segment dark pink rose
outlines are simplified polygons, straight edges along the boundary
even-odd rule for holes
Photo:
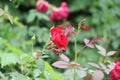
[[[68,16],[70,12],[69,8],[67,7],[67,3],[66,2],[62,2],[61,5],[61,7],[59,8],[53,8],[52,13],[50,15],[50,20],[53,21],[58,21],[67,19]]]
[[[40,12],[44,13],[48,11],[49,7],[49,3],[47,1],[39,0],[38,0],[36,5],[36,9],[39,13]]]
[[[110,72],[110,76],[111,80],[120,80],[120,62],[117,62],[114,67],[112,71]]]

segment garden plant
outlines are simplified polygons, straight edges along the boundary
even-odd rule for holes
[[[120,22],[120,0],[1,0],[0,3],[0,80],[120,80]]]

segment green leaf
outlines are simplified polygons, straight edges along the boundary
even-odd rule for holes
[[[29,23],[33,22],[36,16],[36,14],[32,12],[31,11],[27,18],[27,22]]]
[[[12,78],[11,80],[31,80],[29,78],[17,72],[13,72],[10,74]]]
[[[0,9],[0,15],[1,17],[4,13],[3,9],[1,7]]]
[[[49,21],[49,17],[43,13],[37,13],[37,16],[39,20],[45,19],[43,20]]]
[[[39,78],[35,78],[35,80],[45,80],[47,79]]]
[[[88,7],[89,2],[90,4],[89,0],[73,0],[71,1],[70,2],[70,6],[69,6],[71,11],[73,12],[78,11],[85,8],[87,5]]]
[[[7,43],[5,43],[5,46],[14,53],[18,55],[20,55],[24,53],[22,50],[20,50],[13,46]]]
[[[77,70],[77,76],[80,78],[82,78],[86,76],[87,75],[86,71],[82,70]]]
[[[103,71],[99,70],[95,70],[92,74],[92,76],[93,80],[102,80],[104,78],[104,74]]]
[[[21,60],[20,63],[25,64],[30,61],[31,57],[31,55],[26,54],[22,54],[20,57]]]
[[[48,15],[44,14],[45,13],[40,13],[35,10],[31,10],[27,18],[27,22],[30,23],[34,21],[36,17],[40,20],[44,19],[45,20],[49,21],[49,19]]]
[[[120,44],[117,40],[113,40],[112,45],[114,49],[117,49]]]
[[[6,76],[0,71],[0,80],[8,80],[8,77],[4,77]]]
[[[54,72],[53,68],[52,68],[48,62],[45,62],[45,71],[51,74],[52,74],[53,77],[57,80],[63,80],[63,78],[61,76]]]
[[[54,70],[53,69],[48,62],[45,62],[45,70],[49,72],[54,74]]]
[[[87,72],[85,70],[81,69],[76,69],[76,77],[77,79],[75,80],[80,80],[86,76],[87,74]],[[71,80],[71,78],[72,78],[74,73],[74,69],[67,69],[63,74],[64,79],[67,80],[65,79]]]
[[[42,72],[38,69],[34,69],[33,74],[34,72],[34,77],[38,77],[41,73]]]
[[[16,55],[12,53],[1,53],[0,56],[1,54],[0,58],[1,56],[1,66],[3,67],[10,64],[15,64],[20,62],[20,60],[19,56]]]
[[[40,75],[40,79],[43,80],[41,79],[45,79],[45,77],[44,73],[41,73]]]
[[[46,79],[47,80],[57,80],[53,77],[54,76],[46,71],[44,71],[44,75]]]
[[[37,33],[38,31],[39,33],[40,28],[36,26],[32,26],[29,28],[29,32],[28,32],[30,36],[36,35]]]
[[[7,41],[1,37],[0,38],[0,45],[2,45]],[[4,47],[2,46],[0,46],[0,47]]]
[[[13,18],[8,12],[6,15],[11,24],[13,24]]]
[[[46,28],[41,28],[39,32],[38,30],[37,36],[38,38],[38,42],[41,42],[39,43],[43,42],[47,42],[48,39],[50,35],[49,34],[49,30]],[[44,35],[44,36],[43,37],[43,35]]]
[[[43,60],[41,59],[40,58],[37,62],[37,66],[39,70],[43,72],[45,67],[45,64]]]
[[[36,26],[31,26],[33,27],[30,27],[29,31],[29,35],[31,35],[31,36],[35,35],[37,40],[39,43],[46,42],[47,42],[48,39],[50,35],[49,34],[49,30],[46,28],[40,28]],[[44,36],[43,37],[43,35],[44,35]]]

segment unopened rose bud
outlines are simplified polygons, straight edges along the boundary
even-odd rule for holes
[[[40,52],[34,52],[32,55],[34,58],[38,60],[40,57]]]
[[[50,45],[50,46],[47,47],[48,50],[50,50],[54,47]]]
[[[60,49],[55,48],[54,51],[55,54],[57,55],[61,55],[62,54],[62,50]]]
[[[85,18],[81,20],[81,22],[85,22],[86,20],[86,18]]]
[[[33,35],[31,39],[34,40],[36,39],[35,35]]]
[[[86,30],[84,31],[90,31],[91,29],[88,25],[84,25],[79,28]]]

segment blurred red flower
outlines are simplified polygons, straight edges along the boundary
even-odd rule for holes
[[[56,46],[62,50],[66,50],[67,46],[69,42],[68,43],[68,39],[62,32],[62,30],[56,27],[54,28],[53,28],[50,30],[51,34],[52,40]]]
[[[53,10],[51,14],[50,15],[50,20],[52,21],[56,21],[65,20],[68,16],[70,12],[69,8],[67,7],[67,3],[66,2],[62,2],[61,5],[61,7],[59,8],[53,8]]]
[[[39,13],[40,12],[44,13],[48,11],[49,7],[49,3],[47,1],[39,0],[38,0],[36,5],[36,9]]]
[[[110,72],[110,76],[111,80],[120,80],[120,62],[117,62],[114,67],[112,71]]]

